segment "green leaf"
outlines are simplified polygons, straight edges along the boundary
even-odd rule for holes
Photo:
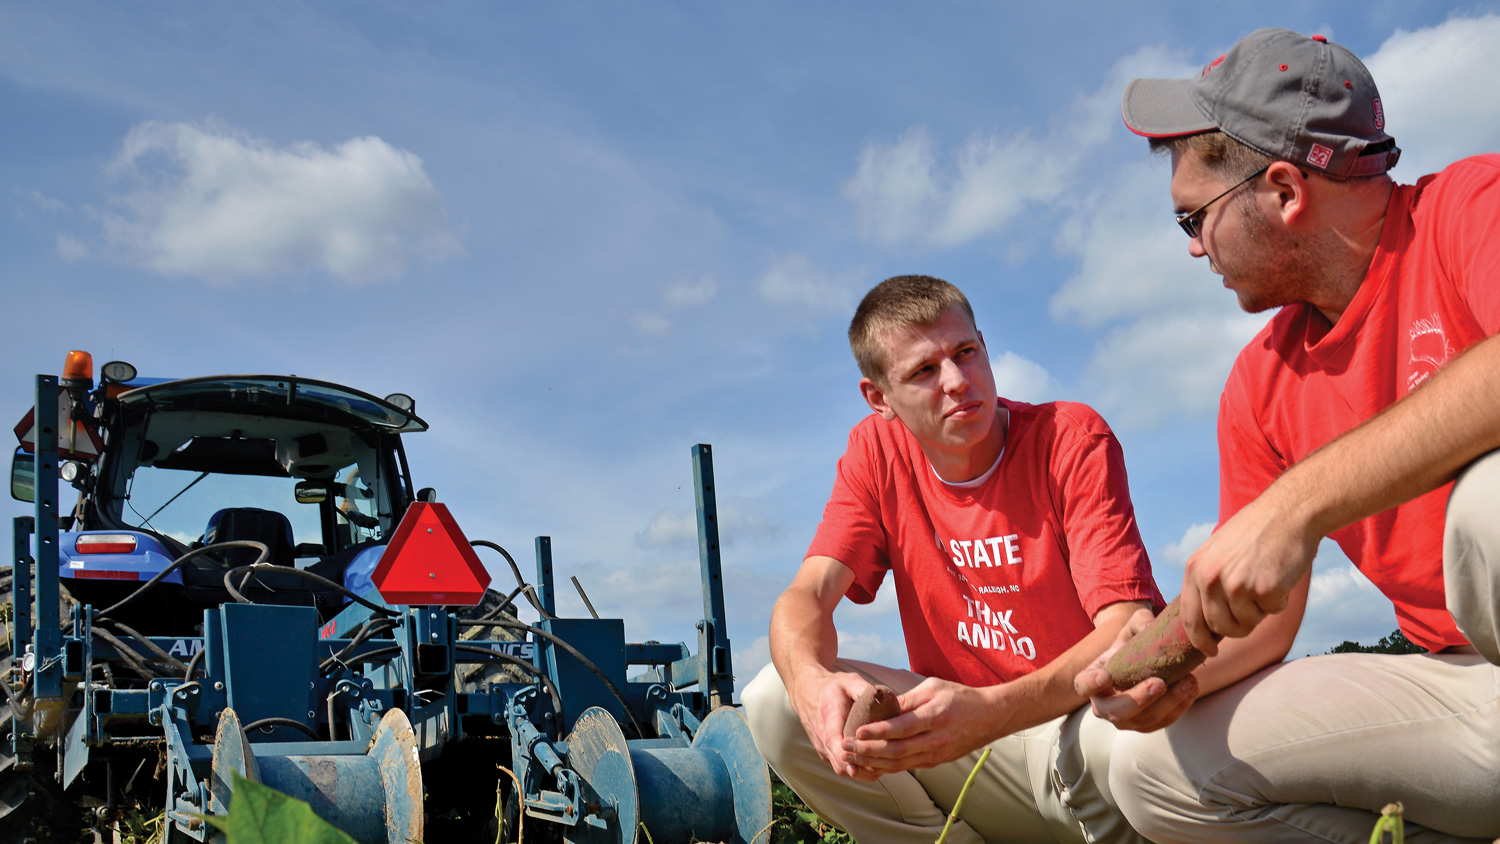
[[[317,816],[306,802],[290,797],[271,788],[249,780],[235,772],[227,828],[229,844],[357,844],[352,838]]]

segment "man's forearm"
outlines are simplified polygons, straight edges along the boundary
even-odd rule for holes
[[[812,596],[799,590],[789,590],[781,595],[773,609],[769,634],[771,658],[788,690],[792,692],[804,674],[810,670],[832,671],[837,654],[837,633],[830,614],[823,611],[818,601]]]
[[[1113,643],[1120,630],[1138,608],[1149,608],[1149,601],[1116,603],[1100,611],[1097,616],[1094,630],[1056,658],[1038,670],[1003,685],[992,687],[1006,711],[1000,714],[1003,719],[1000,736],[1041,724],[1078,708],[1089,700],[1075,689],[1074,679]]]
[[[1355,522],[1415,498],[1447,482],[1475,458],[1500,446],[1500,336],[1493,336],[1468,349],[1422,387],[1291,467],[1265,491],[1316,536],[1324,536]]]
[[[1212,656],[1219,650],[1213,634],[1236,638],[1248,635],[1267,617],[1285,610],[1297,584],[1308,576],[1320,539],[1355,522],[1415,498],[1452,479],[1468,462],[1500,445],[1500,340],[1492,336],[1457,358],[1421,388],[1296,463],[1229,519],[1188,559],[1181,601],[1181,619],[1194,646]]]

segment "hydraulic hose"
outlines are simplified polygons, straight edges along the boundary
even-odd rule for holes
[[[621,691],[609,677],[590,660],[574,647],[554,634],[517,620],[469,620],[459,619],[457,624],[475,626],[493,626],[521,630],[546,639],[560,647],[572,656],[583,666],[598,677],[622,706],[625,713],[636,731],[638,737],[645,738],[646,734],[635,717],[632,707]]]
[[[206,646],[198,649],[192,656],[187,664],[184,676],[184,681],[191,681],[194,673],[200,665],[204,658],[207,649]]]
[[[160,572],[123,599],[98,614],[101,619],[126,606],[153,588],[170,574],[192,559],[212,551],[235,547],[244,547],[253,548],[259,551],[259,558],[254,562],[257,566],[269,557],[269,548],[263,543],[247,540],[232,540],[204,546],[190,551],[175,560]]]
[[[127,625],[112,620],[107,622],[142,645],[160,660],[187,674],[189,666],[161,648],[142,634]]]
[[[94,636],[113,646],[117,653],[118,660],[124,663],[133,671],[147,681],[158,679],[162,674],[153,670],[144,657],[119,638],[105,630],[96,626],[91,628]]]
[[[456,650],[464,652],[482,654],[489,658],[484,661],[499,662],[514,666],[537,679],[552,700],[556,712],[561,720],[563,711],[560,695],[556,688],[541,670],[531,663],[514,656],[493,651],[477,645],[467,644],[456,644]]]
[[[544,609],[540,601],[535,594],[534,589],[527,589],[530,585],[524,578],[516,561],[508,551],[498,544],[488,540],[470,540],[471,546],[488,548],[498,551],[507,561],[512,571],[518,585],[516,592],[511,592],[511,598],[521,591],[526,591],[528,600],[543,619],[549,619],[555,617]],[[502,607],[510,602],[510,597],[502,605]]]
[[[251,565],[232,568],[224,574],[224,587],[238,603],[255,603],[240,592],[256,571],[272,571],[296,576],[333,589],[382,616],[389,618],[399,617],[400,613],[369,601],[329,579],[305,570],[258,561]],[[241,572],[247,572],[246,577],[241,580],[239,589],[235,588],[231,579],[234,575]]]

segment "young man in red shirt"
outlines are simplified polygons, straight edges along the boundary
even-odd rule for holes
[[[1169,689],[1154,679],[1123,695],[1107,695],[1103,674],[1094,668],[1078,678],[1079,690],[1100,693],[1095,707],[1122,726],[1165,731],[1120,737],[1111,778],[1121,805],[1137,828],[1156,841],[1365,841],[1382,806],[1400,800],[1407,821],[1435,835],[1494,839],[1500,831],[1500,620],[1500,398],[1500,155],[1466,158],[1407,187],[1385,175],[1398,158],[1374,81],[1354,54],[1322,37],[1260,29],[1192,79],[1134,80],[1124,93],[1124,122],[1172,156],[1171,194],[1192,255],[1206,258],[1246,311],[1281,310],[1239,356],[1223,392],[1219,419],[1221,491],[1219,528],[1188,560],[1181,615],[1196,646],[1214,656],[1192,677]],[[1314,552],[1328,535],[1393,603],[1402,632],[1429,653],[1409,656],[1348,654],[1277,663],[1287,654],[1306,608]]]
[[[1114,727],[1090,714],[1071,680],[1109,644],[1136,609],[1162,606],[1136,526],[1120,447],[1102,418],[1084,405],[1062,402],[1032,405],[997,397],[987,351],[966,298],[952,284],[922,275],[890,278],[868,293],[851,323],[850,342],[864,378],[858,384],[873,413],[853,429],[820,527],[797,576],[775,605],[771,625],[772,661],[742,695],[757,745],[780,776],[817,812],[866,843],[933,842],[982,749],[993,750],[948,841],[1138,841],[1114,807],[1103,778]],[[888,573],[896,591],[912,671],[840,659],[833,612],[844,598],[869,603]],[[852,702],[874,682],[898,691],[903,714],[843,736]]]

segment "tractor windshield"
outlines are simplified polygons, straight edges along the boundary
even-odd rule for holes
[[[390,499],[378,492],[378,479],[373,488],[361,479],[360,462],[357,458],[346,465],[334,467],[332,476],[311,486],[288,475],[264,475],[163,467],[139,462],[129,478],[117,520],[125,526],[153,531],[189,546],[207,542],[216,516],[226,510],[260,510],[281,514],[292,534],[288,542],[301,558],[329,553],[329,545],[341,547],[382,536],[381,501]],[[323,507],[330,503],[338,537],[330,544],[324,534]],[[380,465],[371,449],[363,449],[366,466]]]
[[[255,539],[270,547],[273,563],[326,556],[354,544],[387,536],[408,497],[409,484],[401,474],[397,430],[422,430],[426,425],[379,400],[327,384],[258,377],[228,379],[195,379],[142,388],[122,396],[119,424],[108,432],[111,440],[95,503],[104,523],[150,531],[188,547],[233,539]]]

